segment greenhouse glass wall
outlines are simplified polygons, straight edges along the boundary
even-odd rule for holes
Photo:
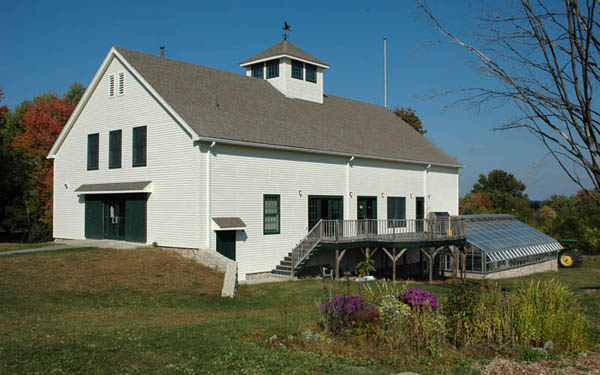
[[[551,237],[520,221],[512,215],[498,214],[494,215],[462,215],[466,222],[467,244],[466,271],[474,273],[491,273],[557,259],[558,252],[562,249],[561,244]]]

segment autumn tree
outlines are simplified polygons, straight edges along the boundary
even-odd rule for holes
[[[23,158],[27,163],[27,168],[19,172],[26,176],[27,182],[26,191],[23,192],[25,208],[27,212],[29,231],[29,240],[35,241],[47,239],[51,234],[52,213],[53,165],[46,157],[50,149],[66,123],[83,93],[82,86],[78,84],[73,84],[70,90],[63,97],[59,97],[54,94],[47,94],[33,98],[33,102],[27,102],[22,105],[24,108],[15,127],[20,128],[13,137],[10,146],[15,150],[22,153]]]
[[[419,134],[424,135],[428,132],[424,129],[422,123],[420,119],[416,114],[416,112],[413,108],[409,107],[396,107],[392,112],[399,117],[405,122],[418,132]]]
[[[419,6],[439,32],[452,43],[465,49],[474,57],[478,72],[488,79],[480,80],[481,86],[467,87],[445,93],[459,95],[455,104],[482,105],[492,106],[510,104],[516,109],[518,115],[503,125],[500,129],[525,129],[531,132],[546,148],[566,175],[581,188],[590,199],[600,206],[600,196],[587,189],[591,184],[596,192],[600,192],[600,115],[593,89],[600,84],[600,40],[598,18],[599,1],[595,0],[566,0],[551,2],[540,0],[511,0],[504,2],[501,9],[486,9],[479,19],[482,23],[472,35],[472,41],[459,37],[446,28],[434,14],[425,0],[416,0]]]

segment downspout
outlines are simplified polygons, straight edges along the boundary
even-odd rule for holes
[[[351,204],[350,189],[350,163],[356,158],[353,156],[349,158],[346,164],[346,187],[344,203],[344,215],[345,217],[341,219],[349,219],[351,218],[350,213]]]
[[[207,153],[207,204],[206,202],[207,208],[207,244],[206,248],[210,249],[212,242],[212,229],[211,231],[212,223],[212,217],[211,207],[212,195],[211,188],[212,184],[211,177],[211,168],[212,150],[216,143],[217,142],[213,141],[208,148]]]
[[[424,196],[423,194],[424,200],[424,210],[423,214],[425,219],[427,218],[427,212],[429,197],[428,199],[427,188],[427,178],[428,172],[431,167],[431,164],[427,164],[424,170]]]

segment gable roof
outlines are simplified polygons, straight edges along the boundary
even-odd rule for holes
[[[460,163],[417,132],[385,107],[326,94],[322,104],[296,99],[287,98],[267,81],[203,66],[119,47],[114,48],[151,87],[201,138],[208,139],[237,141],[259,145],[267,145],[394,160],[461,167]]]
[[[329,67],[328,64],[310,54],[287,40],[284,40],[247,59],[241,62],[240,65],[246,65],[249,63],[263,60],[284,55],[295,57],[327,67]]]

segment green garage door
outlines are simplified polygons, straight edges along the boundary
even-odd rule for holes
[[[126,211],[125,215],[126,219],[125,224],[125,240],[133,242],[146,242],[146,224],[147,214],[146,210],[147,194],[128,194],[126,197],[125,207]]]
[[[147,230],[146,226],[147,218],[147,194],[142,193],[140,194],[116,194],[94,195],[86,195],[85,206],[85,237],[97,239],[115,239],[133,242],[146,242]]]

